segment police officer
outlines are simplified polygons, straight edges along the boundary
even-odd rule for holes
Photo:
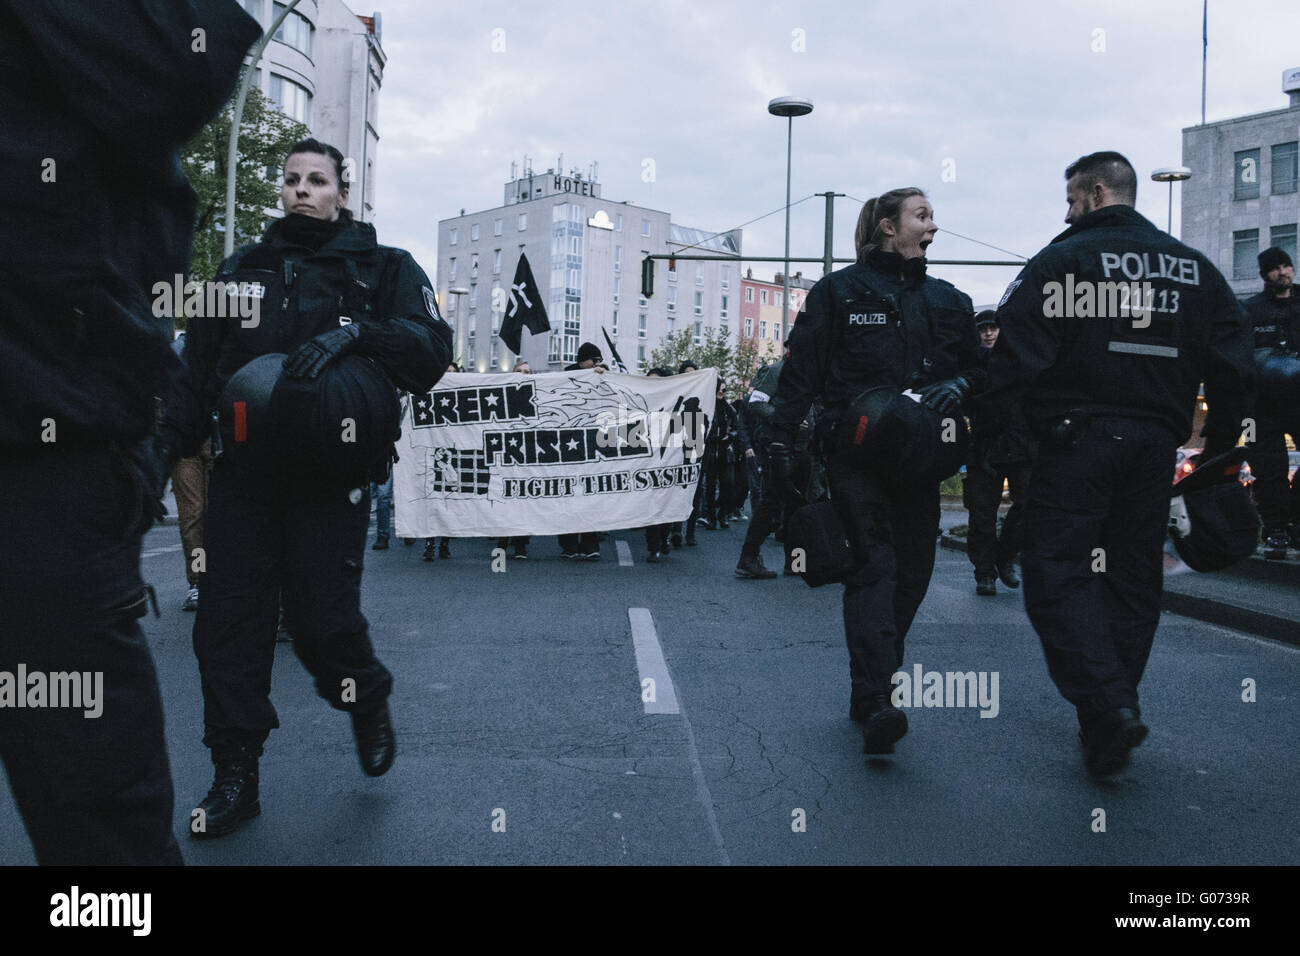
[[[977,595],[996,596],[998,577],[1009,588],[1017,588],[1021,585],[1015,562],[1023,546],[1023,509],[1029,469],[1025,455],[1013,462],[1000,457],[1000,432],[987,414],[981,414],[978,401],[971,415],[972,444],[963,490],[964,503],[969,513],[967,553],[973,567]],[[980,339],[980,366],[985,368],[1000,333],[994,310],[983,310],[976,317],[976,326]],[[1004,479],[1009,487],[1012,504],[1005,518],[1001,534],[997,531],[997,517],[1002,498]]]
[[[206,575],[193,635],[205,705],[205,745],[211,749],[216,778],[191,831],[194,836],[222,836],[259,812],[258,761],[265,738],[279,724],[269,696],[276,627],[276,593],[280,588],[295,653],[315,678],[318,693],[334,707],[349,712],[364,773],[378,777],[391,764],[396,746],[387,703],[392,676],[375,657],[360,606],[361,575],[369,515],[367,477],[381,477],[388,461],[367,462],[368,475],[329,471],[268,474],[263,456],[252,457],[260,438],[249,423],[242,451],[239,441],[228,442],[212,473],[206,531]],[[292,395],[339,375],[328,367],[360,355],[384,373],[376,397],[396,402],[396,387],[419,395],[439,380],[451,359],[451,333],[440,317],[425,273],[407,252],[378,245],[373,227],[351,219],[343,158],[336,148],[309,138],[293,146],[285,163],[281,198],[287,214],[272,221],[260,243],[239,249],[221,266],[217,278],[262,309],[252,322],[238,315],[194,321],[185,355],[190,374],[168,412],[168,425],[182,442],[192,442],[232,377],[261,354],[287,352],[276,388]],[[375,447],[386,459],[392,435]]]
[[[152,307],[154,283],[171,284],[188,270],[196,197],[182,173],[176,150],[220,110],[235,83],[244,54],[260,30],[234,0],[194,0],[164,4],[125,0],[108,10],[92,0],[50,0],[37,4],[0,0],[0,117],[0,431],[0,673],[87,675],[81,707],[15,707],[12,684],[0,693],[0,758],[39,863],[46,865],[133,865],[182,863],[172,828],[173,792],[163,733],[162,705],[152,657],[138,620],[146,611],[146,587],[140,576],[141,542],[171,463],[142,445],[155,422],[155,401],[180,363],[171,350],[172,314]],[[192,53],[194,30],[206,35],[205,53]]]
[[[1270,394],[1261,375],[1259,399],[1256,408],[1256,434],[1248,456],[1255,480],[1253,488],[1264,525],[1264,556],[1268,559],[1285,559],[1288,546],[1300,550],[1300,482],[1288,482],[1287,433],[1300,445],[1300,405],[1295,401],[1294,388],[1281,395]],[[1265,289],[1242,303],[1254,326],[1254,343],[1257,361],[1281,358],[1300,359],[1300,298],[1293,294],[1294,265],[1287,253],[1278,247],[1272,247],[1259,254],[1258,262]]]
[[[858,262],[822,278],[810,292],[790,336],[789,355],[781,374],[774,414],[769,424],[768,480],[788,485],[797,429],[817,395],[824,396],[823,430],[834,434],[827,466],[831,499],[852,546],[854,567],[845,580],[843,610],[850,664],[852,719],[862,722],[865,751],[888,754],[907,729],[906,715],[890,703],[891,677],[903,659],[904,638],[927,589],[934,563],[940,500],[939,481],[889,481],[878,472],[860,468],[840,446],[846,413],[854,398],[868,388],[917,389],[922,403],[944,416],[958,416],[969,394],[983,386],[984,372],[979,369],[971,300],[949,283],[926,275],[925,253],[937,231],[931,205],[920,188],[889,190],[864,206],[857,228]]]
[[[1052,679],[1077,711],[1088,771],[1098,776],[1118,772],[1148,731],[1140,718],[1137,691],[1160,615],[1162,558],[1176,448],[1189,436],[1199,383],[1204,382],[1210,410],[1204,432],[1207,458],[1234,445],[1248,413],[1253,382],[1250,323],[1222,277],[1206,257],[1153,226],[1134,209],[1137,182],[1133,168],[1119,152],[1097,152],[1081,158],[1066,169],[1069,228],[1030,261],[1006,291],[998,311],[1000,340],[988,367],[993,396],[1042,439],[1029,486],[1023,568],[1026,609],[1042,643]]]

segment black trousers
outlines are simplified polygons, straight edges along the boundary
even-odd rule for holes
[[[20,813],[41,865],[107,865],[182,864],[182,858],[172,830],[173,792],[163,734],[163,715],[155,667],[138,619],[145,613],[144,586],[140,576],[142,491],[137,472],[123,454],[107,446],[65,446],[61,443],[0,459],[0,639],[0,670],[16,675],[19,663],[32,672],[102,674],[97,706],[22,708],[0,708],[0,751]]]
[[[849,656],[853,703],[891,692],[891,675],[903,662],[904,640],[927,590],[934,566],[940,499],[938,484],[907,494],[888,489],[872,474],[859,470],[833,454],[827,465],[831,499],[852,546],[855,570],[844,580],[843,615]]]
[[[1258,414],[1256,441],[1248,447],[1248,459],[1254,479],[1253,493],[1266,533],[1285,530],[1289,523],[1300,522],[1300,481],[1290,483],[1287,475],[1289,466],[1285,437],[1288,433],[1300,446],[1300,416],[1289,419]]]
[[[646,526],[644,530],[647,549],[652,555],[668,550],[669,536],[673,528],[677,527],[677,523],[663,523],[658,525]]]
[[[1024,532],[1023,522],[1025,494],[1028,486],[1029,466],[1002,466],[991,472],[984,468],[982,449],[977,448],[972,454],[963,485],[964,504],[969,514],[967,553],[977,576],[996,574],[996,568],[1008,564],[1023,550]],[[1004,478],[1008,481],[1012,503],[1004,521],[1001,537],[997,532],[997,514],[1001,503]]]
[[[207,565],[193,636],[205,705],[205,743],[218,757],[231,746],[259,746],[279,723],[270,696],[279,593],[295,652],[315,680],[318,694],[338,710],[364,712],[381,704],[391,690],[392,676],[376,658],[359,604],[369,513],[368,489],[362,481],[354,488],[312,480],[287,480],[254,472],[223,456],[217,460],[211,480],[205,538]]]
[[[568,554],[586,554],[599,551],[599,540],[596,532],[583,532],[566,534],[557,536],[563,553]]]
[[[742,547],[742,557],[759,555],[762,544],[773,530],[782,524],[783,517],[790,513],[803,502],[787,488],[779,487],[777,482],[772,479],[772,472],[764,450],[762,485],[761,495],[754,498],[751,504],[752,515]],[[792,479],[798,482],[800,462],[795,462],[796,472]]]
[[[1149,655],[1160,614],[1164,544],[1178,435],[1158,424],[1131,418],[1095,419],[1074,447],[1064,451],[1043,445],[1032,472],[1026,511],[1026,547],[1022,560],[1026,611],[1042,643],[1050,675],[1064,697],[1075,706],[1083,728],[1118,706],[1138,709],[1137,689]]]

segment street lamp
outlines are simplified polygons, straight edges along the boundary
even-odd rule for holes
[[[768,112],[773,115],[787,118],[787,182],[785,212],[785,257],[783,277],[783,292],[781,324],[782,328],[782,343],[783,349],[788,339],[789,280],[791,175],[792,143],[792,122],[794,117],[808,115],[813,109],[813,104],[808,100],[796,97],[787,96],[773,99],[768,103]]]
[[[1167,182],[1169,186],[1167,230],[1172,236],[1172,191],[1173,183],[1184,181],[1190,178],[1193,172],[1187,167],[1178,167],[1167,167],[1158,169],[1152,172],[1151,179],[1157,182]]]
[[[461,310],[460,303],[461,297],[469,294],[469,289],[462,287],[450,287],[447,292],[454,298],[454,324],[456,343],[456,349],[458,356],[461,350],[460,321]]]

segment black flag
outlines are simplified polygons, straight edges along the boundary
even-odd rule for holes
[[[521,331],[525,326],[535,335],[549,331],[551,327],[537,286],[525,254],[521,252],[513,283],[510,290],[499,335],[501,339],[513,353],[519,354],[521,350]]]

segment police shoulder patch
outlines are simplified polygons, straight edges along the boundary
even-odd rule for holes
[[[1019,277],[1009,284],[998,304],[998,309],[1005,305],[1022,281]]]
[[[431,316],[436,319],[442,320],[438,307],[435,294],[429,287],[423,285],[422,290],[427,310]]]

